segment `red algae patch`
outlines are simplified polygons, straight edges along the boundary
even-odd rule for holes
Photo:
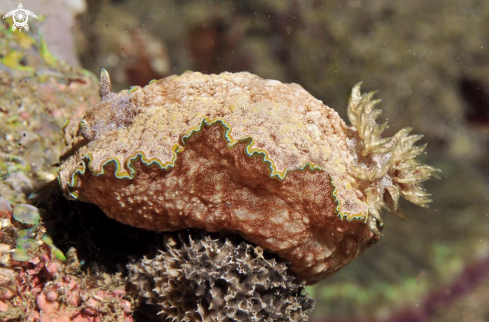
[[[61,154],[58,178],[65,195],[69,198],[96,204],[110,217],[126,224],[154,231],[172,231],[187,228],[202,228],[210,232],[223,231],[234,232],[291,262],[291,268],[300,280],[312,284],[335,272],[353,259],[379,238],[383,226],[380,214],[382,206],[405,220],[398,206],[399,195],[422,206],[429,202],[429,195],[419,186],[420,182],[434,176],[436,169],[419,163],[413,159],[425,149],[413,145],[421,136],[409,135],[409,129],[402,130],[392,138],[380,138],[386,124],[378,126],[375,120],[380,114],[372,93],[361,95],[358,85],[354,87],[347,114],[353,126],[347,126],[335,111],[313,97],[299,85],[264,79],[249,73],[226,73],[211,75],[190,72],[151,82],[148,86],[112,93],[108,73],[103,69],[100,80],[102,101],[79,119],[69,121],[64,129],[66,148]]]

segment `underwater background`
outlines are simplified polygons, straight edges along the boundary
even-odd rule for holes
[[[31,30],[20,33],[9,31],[11,21],[2,20],[0,39],[2,81],[0,85],[0,194],[12,203],[26,203],[29,195],[41,184],[55,178],[57,158],[62,147],[61,130],[64,120],[81,114],[98,101],[97,79],[86,71],[98,75],[102,67],[110,72],[114,92],[188,70],[210,73],[248,71],[261,77],[299,84],[346,119],[346,108],[351,87],[363,80],[363,91],[377,90],[384,113],[381,118],[390,120],[386,135],[392,135],[400,128],[413,126],[415,133],[425,134],[422,143],[428,143],[427,152],[421,156],[422,161],[442,170],[440,180],[432,180],[424,184],[434,200],[429,208],[420,208],[405,202],[401,205],[411,222],[405,223],[385,213],[384,238],[335,275],[306,290],[317,303],[309,315],[312,321],[489,321],[489,224],[489,36],[489,2],[480,0],[400,1],[382,0],[312,1],[209,1],[183,0],[165,1],[27,0],[22,2],[25,8],[37,14],[39,19],[29,18]],[[17,7],[18,1],[3,0],[0,4],[1,15]],[[39,83],[20,82],[36,74]],[[62,74],[62,82],[43,81]],[[10,87],[12,79],[21,83]],[[41,105],[29,104],[40,99]],[[56,60],[66,61],[58,66]]]

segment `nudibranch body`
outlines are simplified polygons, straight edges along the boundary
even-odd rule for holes
[[[192,227],[214,231],[229,231],[234,232],[290,261],[292,269],[298,278],[312,284],[333,273],[353,259],[379,237],[381,227],[380,208],[384,207],[404,218],[398,206],[399,195],[422,206],[429,202],[429,195],[418,185],[434,175],[436,169],[420,164],[413,158],[425,148],[412,145],[421,137],[409,135],[409,130],[403,130],[391,138],[380,138],[385,125],[378,126],[374,121],[379,114],[372,93],[361,95],[358,85],[354,87],[348,109],[348,115],[353,125],[348,127],[334,111],[312,96],[299,85],[264,79],[249,73],[226,73],[212,75],[190,72],[152,82],[143,88],[138,87],[112,94],[108,75],[103,69],[101,77],[101,102],[87,112],[83,119],[69,121],[64,130],[67,146],[61,155],[58,173],[59,181],[66,196],[98,205],[108,216],[126,224],[154,231],[171,231]]]

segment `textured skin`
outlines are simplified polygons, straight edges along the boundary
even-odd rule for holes
[[[88,111],[83,120],[73,120],[64,128],[67,147],[60,157],[59,179],[66,196],[97,204],[108,216],[124,223],[150,230],[169,231],[192,227],[202,228],[210,232],[226,230],[238,233],[246,239],[276,253],[291,262],[291,267],[298,278],[312,284],[333,273],[353,259],[378,238],[365,223],[368,217],[368,209],[360,182],[350,170],[350,165],[356,164],[359,138],[355,129],[345,125],[336,112],[315,99],[298,85],[263,79],[248,73],[209,75],[188,72],[180,76],[173,76],[154,82],[143,88],[138,87],[117,94],[105,92],[101,103]]]

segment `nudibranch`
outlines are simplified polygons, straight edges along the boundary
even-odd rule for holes
[[[335,272],[353,259],[379,238],[383,224],[379,212],[384,208],[404,219],[398,203],[399,196],[424,207],[431,200],[419,183],[436,176],[437,169],[420,163],[414,158],[426,148],[414,145],[421,135],[409,135],[411,129],[403,129],[392,137],[380,137],[387,124],[377,125],[376,120],[380,113],[373,93],[361,94],[359,83],[353,88],[348,107],[348,117],[353,126],[347,126],[335,111],[313,97],[299,85],[264,79],[246,72],[212,75],[190,72],[154,81],[144,87],[136,87],[116,93],[112,92],[108,73],[102,69],[100,82],[101,102],[92,108],[80,119],[68,121],[64,129],[66,147],[59,158],[58,179],[66,197],[96,204],[110,217],[126,224],[154,231],[172,231],[193,227],[211,232],[226,231],[235,233],[291,262],[291,269],[299,279],[312,284]]]

